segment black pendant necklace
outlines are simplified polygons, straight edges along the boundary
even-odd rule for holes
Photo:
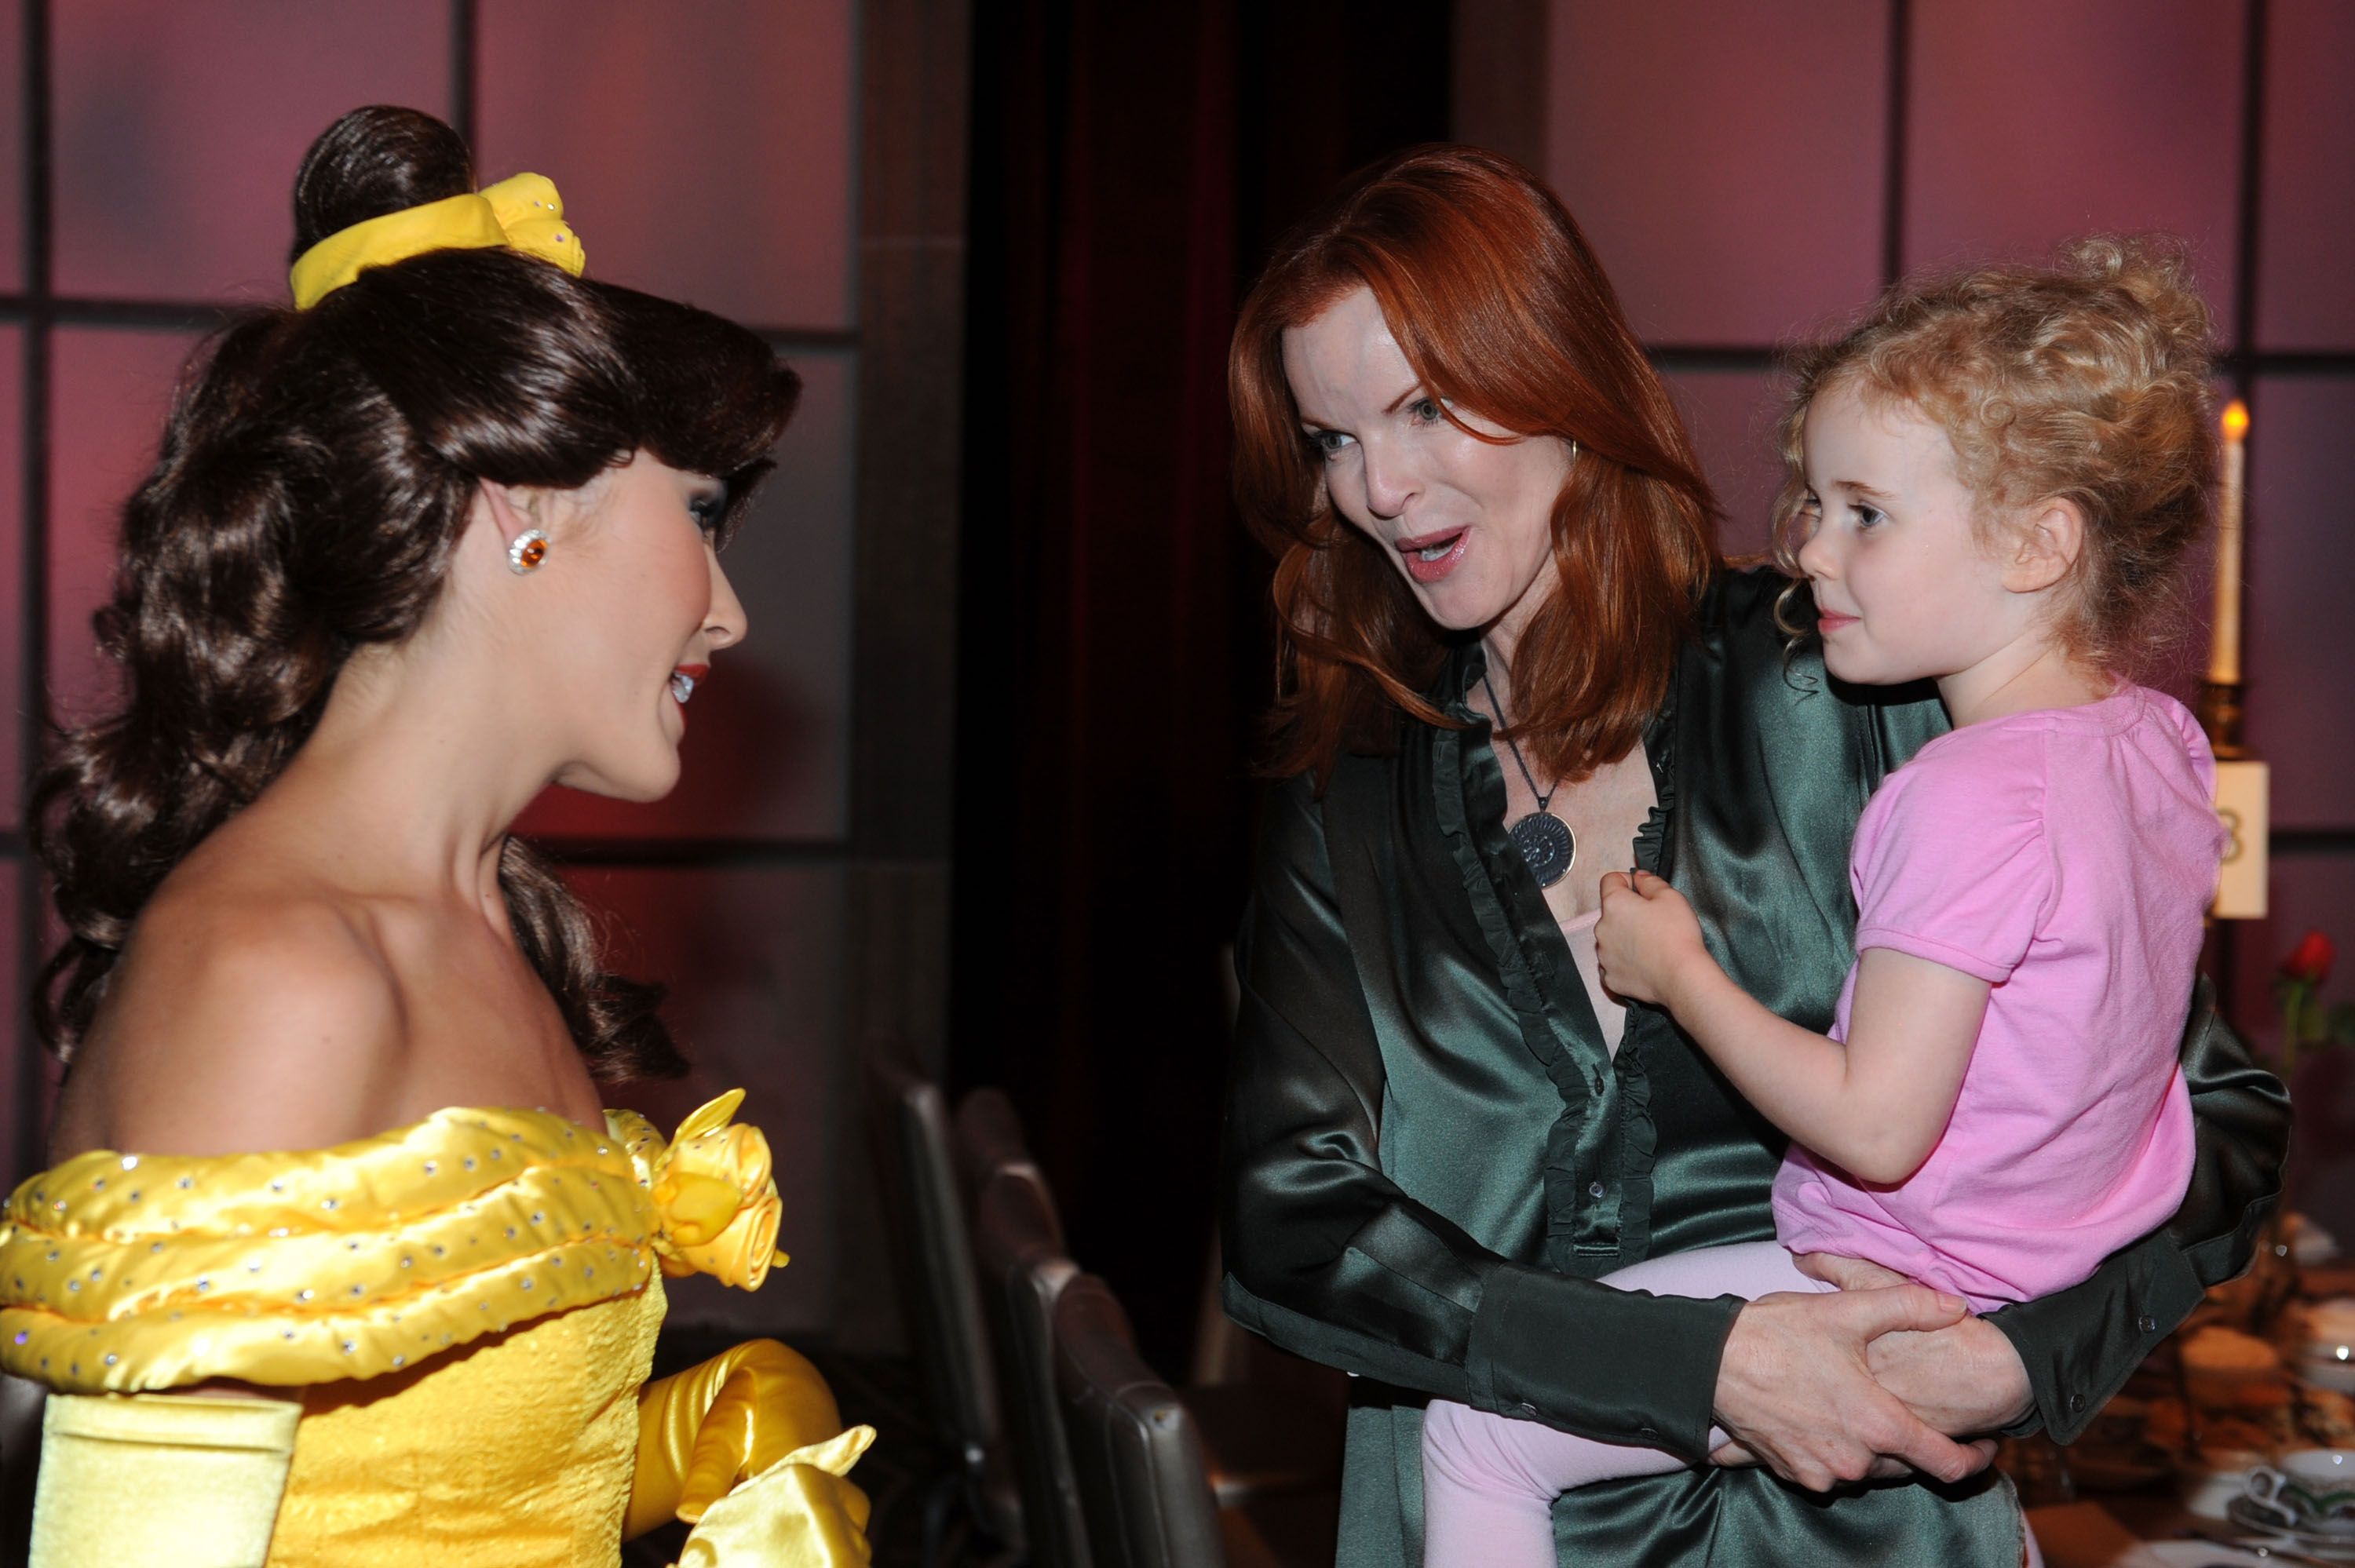
[[[1567,823],[1549,812],[1550,800],[1561,785],[1540,793],[1526,761],[1512,737],[1502,736],[1539,809],[1510,826],[1508,835],[1541,888],[1550,887],[1566,874],[1574,863],[1576,853],[1575,838]],[[1506,727],[1501,705],[1484,670],[1481,677],[1500,730]]]

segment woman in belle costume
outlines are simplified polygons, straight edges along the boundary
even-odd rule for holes
[[[822,1379],[790,1350],[759,1341],[662,1383],[646,1383],[666,1275],[706,1270],[751,1289],[772,1264],[779,1206],[765,1144],[724,1096],[665,1140],[635,1115],[600,1110],[599,1084],[677,1068],[652,990],[602,972],[583,908],[507,825],[549,782],[641,800],[671,789],[692,690],[746,623],[715,554],[794,406],[799,383],[757,336],[708,313],[581,277],[581,247],[548,181],[526,175],[477,193],[464,143],[431,116],[379,107],[346,115],[314,144],[297,176],[294,308],[255,311],[229,326],[176,399],[156,467],[124,510],[121,571],[100,635],[124,676],[121,711],[65,736],[36,789],[38,842],[69,933],[39,993],[46,1033],[72,1063],[55,1123],[55,1164],[17,1189],[0,1222],[0,1364],[48,1388],[32,1557],[37,1566],[613,1564],[623,1538],[677,1518],[694,1522],[683,1565],[864,1563],[867,1501],[844,1476],[873,1434],[844,1427]]]

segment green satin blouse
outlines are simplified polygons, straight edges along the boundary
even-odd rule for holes
[[[1239,953],[1241,1002],[1225,1130],[1224,1301],[1236,1319],[1295,1352],[1354,1372],[1338,1560],[1347,1568],[1421,1563],[1420,1412],[1431,1394],[1542,1421],[1572,1433],[1702,1455],[1722,1346],[1741,1300],[1654,1298],[1593,1282],[1646,1255],[1773,1236],[1768,1192],[1785,1143],[1658,1009],[1631,1006],[1618,1054],[1610,1054],[1560,930],[1503,831],[1504,785],[1482,718],[1465,702],[1483,659],[1473,645],[1452,655],[1431,696],[1465,728],[1407,725],[1395,755],[1343,758],[1320,801],[1305,778],[1271,793]],[[1947,724],[1934,696],[1832,688],[1812,647],[1787,656],[1771,611],[1783,579],[1753,571],[1721,579],[1645,741],[1659,804],[1636,841],[1636,859],[1686,894],[1727,973],[1783,1017],[1826,1029],[1854,951],[1848,853],[1854,822],[1878,781]],[[2036,1395],[2036,1425],[2069,1440],[2211,1284],[2244,1267],[2277,1187],[2288,1128],[2287,1098],[2214,1015],[2205,991],[2196,998],[2181,1055],[2198,1122],[2200,1163],[2179,1216],[2072,1289],[1990,1316],[2019,1352]],[[1895,1481],[1816,1497],[1756,1468],[1702,1467],[1567,1493],[1554,1514],[1562,1563],[1646,1564],[1881,1562],[2017,1568],[2022,1524],[2009,1489],[1990,1474],[1954,1488]]]

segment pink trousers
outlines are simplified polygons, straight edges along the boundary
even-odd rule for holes
[[[1665,1451],[1603,1443],[1566,1434],[1540,1424],[1479,1412],[1452,1402],[1432,1400],[1426,1410],[1423,1431],[1426,1568],[1453,1568],[1475,1564],[1497,1568],[1554,1568],[1557,1559],[1550,1509],[1557,1494],[1591,1482],[1665,1473],[1686,1467],[1687,1462]],[[1659,1295],[1705,1298],[1732,1294],[1749,1299],[1777,1292],[1828,1292],[1836,1287],[1798,1272],[1791,1255],[1776,1242],[1762,1242],[1697,1250],[1650,1259],[1610,1275],[1603,1284]],[[2027,1568],[2042,1568],[2031,1534],[2024,1550]],[[1723,1431],[1711,1429],[1711,1448],[1726,1440]]]

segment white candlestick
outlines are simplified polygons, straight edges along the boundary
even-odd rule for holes
[[[2241,680],[2241,617],[2243,581],[2243,525],[2245,476],[2245,437],[2250,420],[2244,405],[2235,398],[2222,414],[2224,471],[2218,510],[2211,655],[2208,679],[2219,685],[2237,684]]]

